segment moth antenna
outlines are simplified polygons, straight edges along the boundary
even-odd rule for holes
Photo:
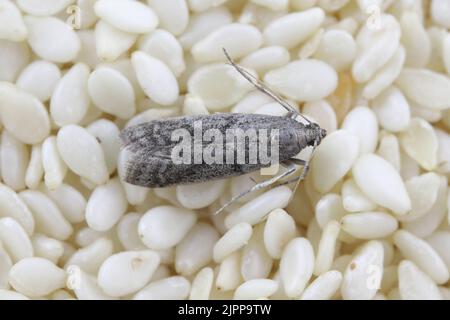
[[[230,56],[225,48],[223,48],[224,53],[228,61],[228,64],[232,66],[248,81],[252,84],[260,91],[267,95],[273,99],[277,102],[289,112],[300,116],[310,124],[312,122],[300,113],[285,100],[277,94],[270,89],[270,88],[257,78],[246,70],[234,62]]]

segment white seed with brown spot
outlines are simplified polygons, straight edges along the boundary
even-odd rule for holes
[[[159,264],[160,260],[158,254],[152,251],[146,250],[148,251],[134,251],[122,252],[111,256],[104,261],[98,272],[98,284],[106,294],[115,297],[124,296],[136,292],[145,286],[151,278]]]
[[[382,243],[378,241],[370,241],[362,247],[354,254],[344,273],[341,288],[342,297],[346,300],[359,300],[372,299],[378,291],[381,282],[383,271],[383,267],[384,251]]]
[[[151,249],[158,250],[170,248],[178,244],[195,224],[197,220],[196,214],[191,210],[169,206],[158,206],[160,207],[155,207],[146,212],[139,221],[138,229],[139,235],[146,246]]]

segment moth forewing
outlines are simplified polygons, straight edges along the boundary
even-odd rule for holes
[[[264,167],[268,167],[275,163],[282,163],[296,155],[310,143],[308,131],[304,125],[290,118],[255,114],[232,114],[225,113],[206,116],[192,116],[153,121],[125,129],[120,136],[126,142],[125,147],[129,155],[125,165],[125,182],[146,187],[162,187],[179,184],[187,184],[231,177],[255,171]],[[222,161],[211,162],[204,159],[204,152],[209,149],[221,150],[223,154]],[[174,161],[173,154],[174,149],[189,152],[190,156],[183,161]],[[211,130],[215,130],[215,139],[202,139]],[[235,140],[227,138],[231,132],[240,132],[244,135],[234,135]],[[270,151],[275,141],[278,148]],[[276,138],[271,138],[272,133],[277,131]],[[217,140],[218,133],[224,138]],[[202,123],[201,128],[193,124]],[[179,134],[183,129],[186,134]],[[263,141],[271,141],[266,145]]]

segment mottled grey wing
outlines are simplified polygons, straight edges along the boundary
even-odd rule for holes
[[[258,170],[261,166],[257,165],[196,164],[192,162],[194,164],[174,164],[171,156],[173,148],[181,143],[171,141],[171,132],[176,129],[183,128],[190,131],[191,125],[171,119],[172,120],[150,122],[126,129],[121,133],[121,137],[128,156],[125,166],[125,175],[124,180],[129,183],[149,188],[162,187],[179,184],[187,184],[231,177]],[[206,128],[212,128],[212,125],[206,125]],[[207,144],[215,144],[216,140]]]
[[[181,117],[149,122],[125,129],[121,134],[124,146],[128,152],[129,157],[126,163],[126,173],[125,180],[132,184],[148,187],[163,187],[176,184],[186,184],[230,177],[245,174],[259,169],[264,166],[260,164],[195,164],[192,160],[190,164],[174,164],[172,160],[172,149],[180,143],[171,139],[172,132],[177,129],[186,129],[192,136],[194,135],[193,124],[197,121],[202,121],[202,131],[210,129],[216,129],[224,133],[229,129],[239,128],[243,130],[254,129],[270,129],[277,128],[283,130],[291,126],[289,118],[260,115],[226,114],[214,114],[216,115]],[[298,152],[280,150],[283,158],[289,158]],[[220,145],[224,147],[225,141]]]

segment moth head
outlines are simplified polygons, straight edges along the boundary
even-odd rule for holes
[[[321,143],[322,139],[326,137],[327,133],[327,131],[319,126],[318,124],[310,122],[306,127],[307,129],[307,135],[308,145],[311,146],[315,147],[319,145]]]

